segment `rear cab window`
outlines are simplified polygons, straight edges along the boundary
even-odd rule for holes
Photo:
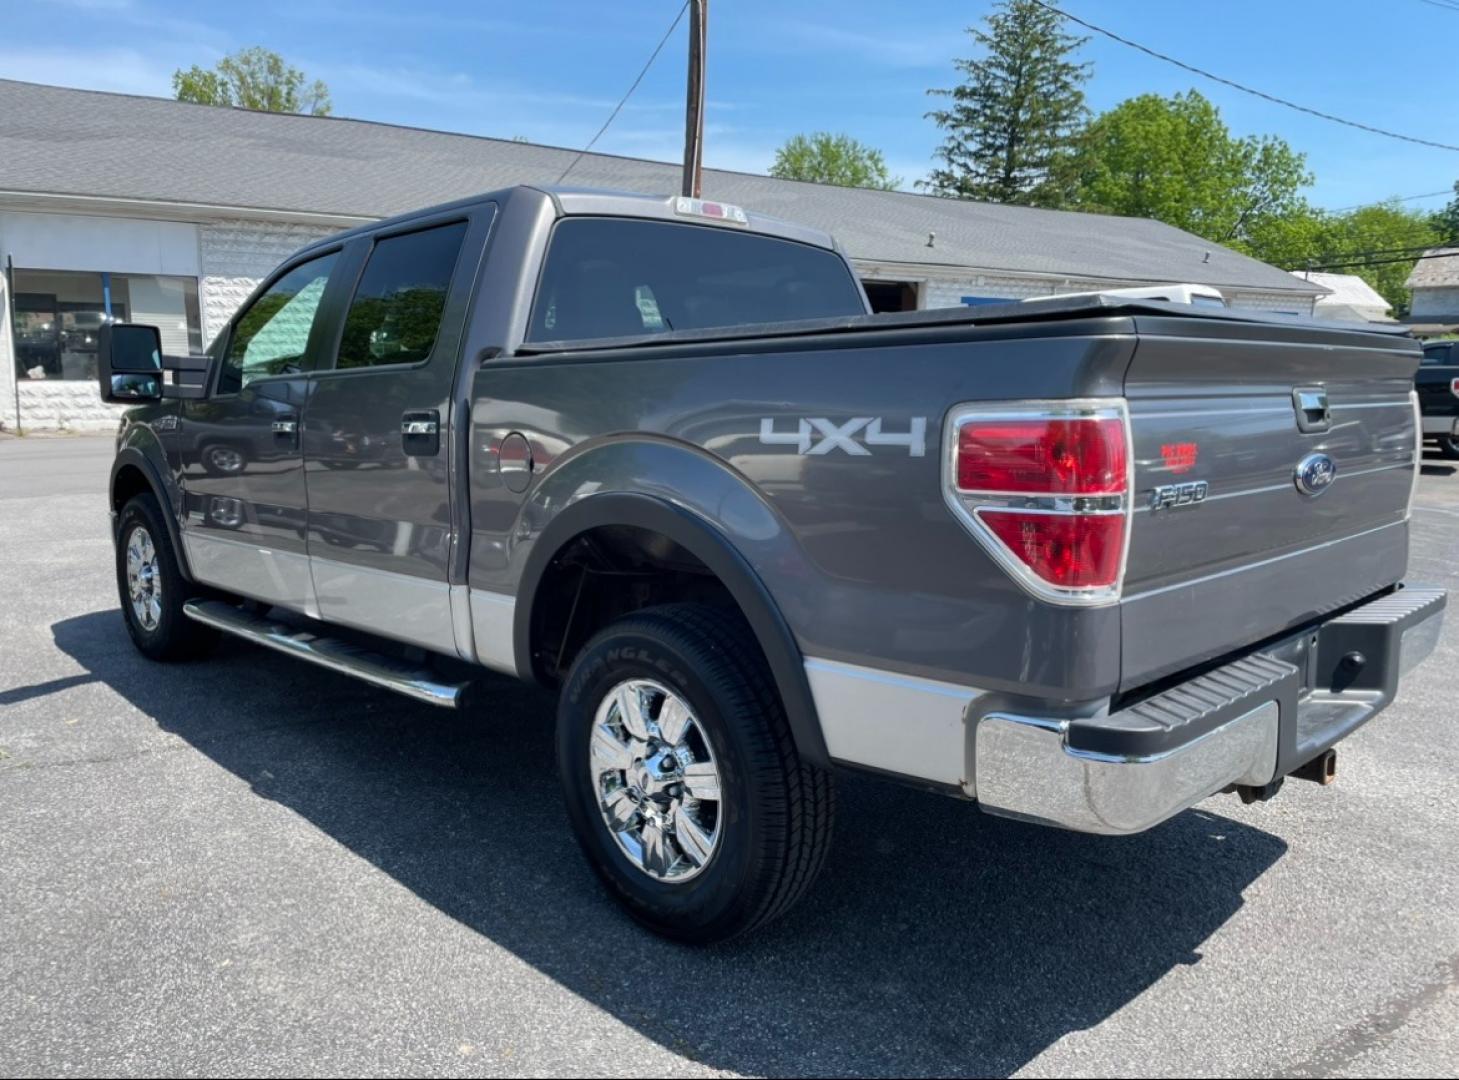
[[[757,323],[866,314],[861,289],[842,258],[833,251],[781,238],[721,227],[625,218],[566,217],[553,231],[527,337],[529,341],[568,341],[637,336],[676,330],[723,328]]]

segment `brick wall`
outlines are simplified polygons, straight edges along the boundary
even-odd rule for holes
[[[292,224],[272,223],[266,224],[239,220],[210,223],[200,227],[200,263],[203,276],[200,285],[200,304],[202,311],[204,341],[211,341],[267,274],[296,250],[330,233],[329,229]]]

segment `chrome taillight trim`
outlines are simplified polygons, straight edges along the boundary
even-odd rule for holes
[[[1089,607],[1118,603],[1122,596],[1132,536],[1135,481],[1135,456],[1128,402],[1122,398],[1081,398],[1077,399],[1019,401],[995,404],[985,402],[956,404],[948,413],[943,428],[942,481],[944,500],[963,526],[1012,579],[1035,598],[1059,605]],[[1037,494],[963,490],[957,487],[958,432],[966,423],[982,420],[993,421],[1009,419],[1065,420],[1070,419],[1119,419],[1124,433],[1126,456],[1126,481],[1124,493],[1095,495]],[[1114,585],[1082,588],[1058,587],[1039,577],[980,520],[979,510],[1000,510],[1068,516],[1097,516],[1124,515],[1125,527],[1118,576]]]

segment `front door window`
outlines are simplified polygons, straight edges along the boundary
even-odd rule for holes
[[[268,376],[301,374],[309,371],[308,342],[331,273],[339,255],[332,253],[294,267],[277,280],[238,318],[222,365],[217,388],[218,395],[236,393],[253,381]]]

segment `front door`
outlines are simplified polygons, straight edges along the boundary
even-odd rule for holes
[[[216,347],[222,352],[208,398],[182,402],[179,437],[185,507],[183,539],[191,569],[199,580],[248,597],[312,614],[315,608],[305,540],[306,506],[300,428],[309,387],[308,376],[326,349],[325,316],[342,253],[336,250],[287,267],[235,319]]]
[[[458,355],[477,264],[490,223],[490,207],[477,207],[375,234],[343,319],[332,361],[316,373],[304,421],[304,471],[309,495],[308,550],[320,617],[449,654],[457,653],[448,576],[453,540],[448,431]]]

